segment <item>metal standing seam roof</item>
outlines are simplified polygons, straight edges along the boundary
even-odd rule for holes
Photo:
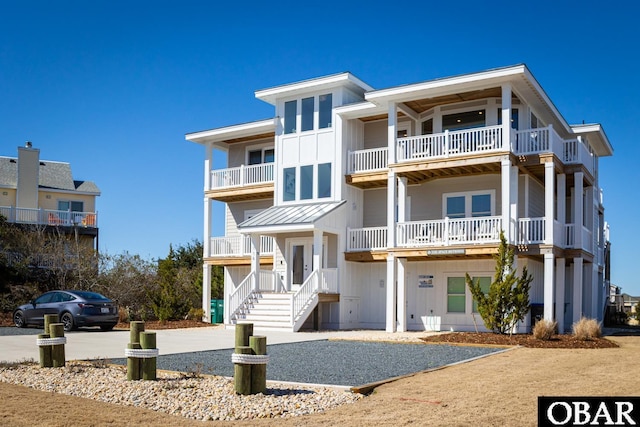
[[[305,204],[278,206],[271,207],[238,225],[239,232],[246,229],[279,226],[302,225],[311,225],[338,207],[344,204],[347,201]]]

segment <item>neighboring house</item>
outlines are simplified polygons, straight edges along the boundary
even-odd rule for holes
[[[624,293],[621,294],[622,304],[622,310],[626,313],[630,315],[634,315],[637,309],[640,302],[640,296],[634,296]]]
[[[0,212],[10,223],[42,226],[47,231],[56,230],[62,233],[75,235],[82,244],[89,245],[97,250],[98,246],[98,218],[96,210],[96,197],[100,195],[100,189],[92,182],[73,179],[70,163],[40,160],[40,150],[33,147],[28,141],[24,147],[18,147],[18,157],[0,157]]]
[[[204,202],[204,273],[203,306],[208,320],[211,265],[225,266],[225,325],[251,320],[256,326],[297,330],[303,327],[348,329],[355,328],[384,329],[389,332],[411,330],[472,330],[484,327],[463,277],[468,273],[487,289],[493,277],[500,230],[516,251],[517,268],[527,267],[533,278],[530,299],[545,318],[557,320],[562,331],[583,315],[602,319],[608,295],[603,197],[599,182],[599,159],[614,152],[600,124],[569,125],[525,65],[503,68],[376,90],[348,72],[256,91],[257,98],[275,106],[275,118],[186,134],[186,139],[205,146]],[[224,229],[225,236],[211,236],[212,202],[225,203]],[[226,152],[228,168],[212,170],[213,149]],[[519,329],[526,330],[531,326],[529,317]]]

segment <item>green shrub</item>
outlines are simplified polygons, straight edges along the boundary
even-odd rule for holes
[[[557,334],[557,322],[544,319],[536,322],[532,331],[534,338],[541,340],[547,341],[551,339],[553,335]]]
[[[601,337],[602,334],[600,322],[593,319],[583,317],[577,322],[575,322],[572,326],[573,333],[577,340],[586,341]]]

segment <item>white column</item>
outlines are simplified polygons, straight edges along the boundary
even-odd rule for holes
[[[251,273],[254,274],[254,282],[253,287],[254,291],[259,291],[260,287],[260,235],[259,234],[250,234],[251,250]]]
[[[554,257],[553,253],[545,253],[544,256],[544,319],[551,321],[553,320],[554,285],[555,273]]]
[[[212,201],[205,197],[204,200],[204,215],[203,238],[203,257],[207,258],[211,256],[211,237],[212,209]]]
[[[397,163],[397,155],[396,151],[397,147],[396,141],[397,137],[397,107],[396,103],[391,102],[388,106],[388,163]]]
[[[573,322],[579,321],[583,313],[582,305],[583,283],[583,258],[573,258],[574,265],[573,270],[573,300],[572,304],[573,308]]]
[[[601,300],[600,296],[601,292],[599,284],[598,275],[598,267],[596,263],[592,263],[591,276],[590,284],[592,288],[591,297],[592,317],[596,319],[603,319],[603,308],[600,304]]]
[[[580,249],[583,247],[582,236],[584,198],[583,193],[583,172],[576,172],[574,176],[574,240],[576,249]]]
[[[589,186],[585,188],[584,195],[585,193],[584,202],[585,209],[584,216],[584,222],[583,226],[587,229],[591,231],[591,242],[583,242],[583,247],[589,249],[590,247],[590,252],[597,256],[597,247],[595,243],[595,239],[598,238],[596,234],[598,230],[594,228],[594,186]]]
[[[210,323],[211,321],[210,303],[211,299],[211,265],[205,264],[203,266],[203,271],[202,308],[203,312],[202,321],[206,323]]]
[[[386,290],[386,332],[395,332],[397,323],[396,318],[396,262],[394,253],[390,253],[387,257],[387,267]]]
[[[556,201],[557,205],[557,220],[560,225],[560,236],[555,236],[559,241],[556,246],[564,247],[565,241],[564,243],[566,216],[566,174],[558,174],[557,177],[557,191],[556,189],[557,197]]]
[[[510,244],[514,242],[511,232],[512,227],[511,224],[511,205],[510,200],[512,191],[511,190],[512,185],[511,178],[511,162],[509,158],[502,160],[501,169],[501,189],[502,195],[501,199],[502,201],[501,205],[502,227],[506,241]]]
[[[318,270],[322,269],[323,262],[322,258],[323,252],[323,234],[322,230],[314,229],[313,234],[313,255],[312,270]],[[319,286],[319,280],[316,280],[316,286]]]
[[[512,238],[512,243],[517,243],[518,217],[518,201],[519,183],[518,174],[519,170],[517,166],[511,166],[510,189],[510,210],[509,214],[510,218],[510,234]]]
[[[556,261],[556,299],[555,319],[558,326],[558,330],[561,335],[564,331],[564,317],[565,295],[565,258],[557,258]]]
[[[502,85],[502,110],[501,108],[502,123],[503,129],[502,127],[503,147],[505,148],[510,147],[511,136],[511,124],[512,90],[511,85],[507,83]]]
[[[210,143],[205,146],[205,151],[204,174],[204,191],[207,191],[211,189],[211,173],[213,165],[213,147]]]
[[[388,248],[396,248],[396,215],[397,193],[397,189],[396,176],[394,171],[388,171],[387,196],[387,244]]]
[[[407,204],[407,177],[398,177],[398,192],[397,196],[398,202],[398,222],[405,222],[408,220],[407,215],[408,214],[406,206]]]
[[[407,316],[406,312],[407,300],[406,292],[407,294],[406,272],[407,258],[398,258],[397,269],[397,317],[398,321],[397,328],[398,333],[407,331]]]
[[[554,216],[555,206],[554,202],[555,184],[555,170],[553,162],[547,162],[545,165],[545,236],[544,243],[550,245],[554,244]]]

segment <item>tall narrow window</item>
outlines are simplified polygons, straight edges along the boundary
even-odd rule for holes
[[[332,94],[328,94],[324,95],[319,95],[319,129],[328,128],[332,127],[331,119],[332,113]]]
[[[450,218],[465,218],[465,196],[455,196],[453,197],[447,197],[446,216]]]
[[[433,134],[433,119],[431,118],[422,123],[422,135],[428,135]]]
[[[313,199],[313,165],[306,166],[300,166],[300,199],[303,200]]]
[[[295,177],[296,172],[296,168],[285,168],[283,171],[283,201],[291,201],[295,200],[296,176]]]
[[[301,115],[301,131],[313,130],[314,114],[314,97],[304,98],[301,101],[301,106],[302,110]]]
[[[491,216],[491,196],[488,194],[479,194],[477,195],[472,195],[471,199],[472,209],[472,217]]]
[[[466,298],[465,293],[465,277],[448,277],[447,282],[447,313],[465,313]]]
[[[514,107],[511,111],[511,128],[517,130],[519,129],[519,116],[518,109]],[[503,124],[502,123],[502,111],[500,108],[497,110],[498,124],[499,125]]]
[[[284,132],[285,134],[296,133],[296,124],[297,104],[297,100],[285,102]]]
[[[331,197],[331,163],[318,164],[318,176],[317,185],[318,189],[317,196],[319,198],[326,198]]]
[[[264,163],[273,163],[274,161],[274,149],[268,149],[264,150]]]

